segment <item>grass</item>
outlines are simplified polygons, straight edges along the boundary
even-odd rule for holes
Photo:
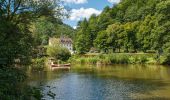
[[[87,57],[87,53],[85,56],[83,55],[80,56],[76,55],[72,57],[71,57],[70,61],[71,63],[80,64],[101,64],[105,65],[114,64],[155,64],[157,63],[156,58],[156,54],[150,53],[135,53],[137,54],[133,53],[113,53],[111,54],[105,54],[91,55],[93,56],[89,55]]]

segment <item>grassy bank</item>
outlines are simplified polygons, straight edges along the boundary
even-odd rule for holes
[[[132,53],[115,53],[111,54],[104,54],[82,55],[75,55],[70,58],[70,62],[74,64],[101,64],[105,65],[114,64],[160,64],[161,61],[158,59],[156,54],[148,53],[140,53],[136,54]]]

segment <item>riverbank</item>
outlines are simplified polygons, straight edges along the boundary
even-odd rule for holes
[[[70,58],[70,62],[73,64],[95,64],[103,65],[120,64],[159,64],[159,65],[163,63],[164,57],[162,56],[158,57],[157,54],[153,53],[114,53],[110,54],[93,54],[79,55],[75,55]]]

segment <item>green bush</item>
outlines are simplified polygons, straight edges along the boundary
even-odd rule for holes
[[[166,65],[170,65],[170,53],[168,54],[167,54],[162,58],[164,58],[161,63],[162,64]]]
[[[31,66],[33,70],[38,70],[39,71],[44,69],[45,65],[45,58],[36,58],[38,59],[33,59],[32,62],[32,66]]]
[[[139,64],[140,62],[142,64],[147,62],[148,60],[146,56],[141,56],[139,60]]]
[[[67,61],[71,56],[71,55],[70,51],[66,48],[61,47],[57,46],[51,46],[47,48],[47,53],[50,57],[54,57],[55,59],[63,61]]]
[[[98,58],[96,57],[91,57],[87,58],[88,61],[87,62],[91,64],[96,64],[98,60]]]
[[[80,64],[84,64],[85,62],[85,58],[82,58],[78,59],[78,60]]]

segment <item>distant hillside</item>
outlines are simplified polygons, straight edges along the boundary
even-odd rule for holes
[[[36,45],[46,44],[44,45],[48,44],[48,41],[49,37],[60,37],[62,35],[67,36],[71,38],[73,38],[75,33],[75,31],[72,27],[65,24],[61,21],[52,20],[44,17],[42,17],[40,18],[31,24],[30,28],[30,32],[31,31],[33,36],[35,39],[34,41]]]
[[[57,25],[57,27],[56,31],[55,36],[59,37],[61,35],[65,35],[71,38],[73,38],[75,34],[75,30],[70,26],[63,23],[64,24],[61,24]]]

